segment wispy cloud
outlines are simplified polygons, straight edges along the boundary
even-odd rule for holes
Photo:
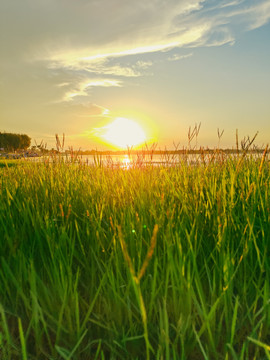
[[[182,55],[180,54],[173,54],[172,56],[168,57],[168,60],[171,61],[176,61],[188,58],[194,55],[192,54],[194,53],[189,53],[187,54]]]
[[[62,101],[70,101],[88,96],[91,88],[99,86],[106,87],[115,87],[124,86],[124,78],[132,78],[150,74],[146,71],[153,65],[154,60],[138,60],[141,55],[156,53],[166,53],[172,49],[194,44],[202,39],[207,29],[207,25],[200,25],[191,29],[186,29],[179,37],[178,33],[172,41],[171,36],[162,43],[148,45],[128,48],[128,44],[114,51],[106,52],[106,51],[86,56],[87,53],[93,53],[94,49],[89,48],[76,50],[70,50],[65,52],[57,53],[48,56],[44,61],[47,61],[48,67],[52,72],[60,70],[64,70],[73,75],[73,86],[64,82],[61,84],[63,88],[68,87],[69,89],[63,94]],[[99,78],[90,81],[85,80],[88,72]],[[184,53],[173,60],[175,60],[187,57]]]
[[[252,30],[261,27],[267,23],[270,19],[270,2],[269,0],[259,4],[261,5],[251,7],[251,9],[249,9],[249,14],[251,18],[251,23],[249,27]]]
[[[69,107],[69,111],[74,117],[79,118],[89,118],[93,117],[95,118],[100,117],[104,117],[109,115],[110,111],[109,109],[100,105],[93,103],[78,104],[72,103],[72,107]]]
[[[121,51],[98,53],[94,55],[84,56],[82,55],[93,52],[93,49],[87,48],[79,50],[72,51],[72,50],[62,53],[49,55],[45,60],[47,60],[49,64],[48,67],[52,69],[62,68],[66,68],[76,70],[86,69],[86,70],[99,72],[100,70],[106,71],[105,61],[107,61],[110,59],[150,53],[163,51],[167,51],[176,47],[182,44],[189,43],[197,40],[200,36],[199,31],[197,30],[192,32],[190,31],[184,35],[181,41],[167,42],[163,44],[154,44],[132,48],[128,48]]]
[[[109,74],[114,72],[120,76],[139,76],[136,71],[130,67],[122,65],[111,67],[108,60],[116,58],[121,59],[132,56],[170,51],[171,49],[189,46],[220,46],[235,41],[234,27],[241,23],[246,23],[246,27],[252,29],[263,25],[270,19],[270,0],[259,1],[255,4],[249,0],[237,0],[229,2],[191,1],[181,1],[169,0],[165,7],[164,2],[160,0],[154,0],[147,5],[138,0],[139,5],[130,6],[126,5],[118,12],[124,16],[114,30],[116,41],[112,40],[108,37],[108,41],[97,42],[89,46],[64,47],[60,50],[53,50],[41,55],[42,59],[48,61],[49,68],[67,68],[75,70],[83,69],[99,73]],[[127,24],[126,19],[132,18],[137,27]],[[110,31],[112,23],[110,21],[105,28]],[[120,1],[113,1],[120,6]],[[105,4],[105,0],[100,1]]]
[[[174,61],[189,57],[185,53],[185,48],[195,48],[205,46],[214,46],[233,45],[241,32],[258,28],[266,24],[270,18],[270,0],[180,0],[138,0],[134,1],[130,0],[68,0],[64,2],[51,0],[44,2],[14,0],[13,6],[5,5],[5,11],[0,13],[0,20],[3,31],[8,37],[3,38],[1,64],[5,65],[14,62],[30,63],[40,70],[40,74],[50,77],[50,81],[55,83],[63,101],[69,101],[88,98],[90,90],[96,87],[115,87],[124,86],[126,79],[134,79],[141,76],[149,76],[149,70],[158,59]]]
[[[235,6],[239,5],[245,1],[246,0],[234,0],[236,1],[227,2],[227,1],[223,3],[221,3],[220,8],[232,7]]]
[[[85,81],[77,84],[75,90],[66,92],[63,98],[63,101],[70,101],[76,97],[89,95],[89,89],[93,88],[94,87],[117,87],[121,86],[121,81],[117,80],[107,79],[97,79],[93,80],[88,80],[86,83]]]
[[[68,82],[63,82],[56,85],[56,86],[60,88],[69,86],[71,84]]]

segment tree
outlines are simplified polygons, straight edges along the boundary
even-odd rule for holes
[[[27,135],[24,134],[20,135],[20,148],[25,150],[30,147],[31,142],[31,138]]]
[[[8,151],[14,151],[19,149],[23,149],[25,150],[29,147],[31,142],[31,138],[27,135],[25,134],[3,133],[0,132],[0,148],[3,148]]]

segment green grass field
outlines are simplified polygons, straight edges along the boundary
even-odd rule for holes
[[[270,166],[262,155],[259,159],[230,157],[226,160],[193,166],[183,163],[178,166],[117,169],[68,163],[30,163],[17,161],[15,166],[1,166],[0,171],[0,359],[24,359],[85,359],[189,359],[193,360],[208,359],[270,359]]]

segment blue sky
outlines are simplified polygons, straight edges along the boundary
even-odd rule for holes
[[[270,0],[247,1],[151,0],[147,1],[115,0],[23,0],[2,0],[0,6],[1,57],[0,62],[0,97],[1,101],[0,120],[0,131],[27,133],[38,142],[42,139],[50,146],[54,146],[54,133],[65,133],[67,145],[87,149],[103,147],[93,135],[93,129],[100,127],[118,117],[133,118],[144,128],[150,141],[157,141],[160,146],[172,147],[173,141],[186,146],[188,128],[196,123],[202,123],[198,143],[203,146],[217,146],[217,128],[224,130],[221,146],[234,146],[236,128],[241,138],[259,131],[257,143],[263,145],[269,142],[270,126],[270,23]]]

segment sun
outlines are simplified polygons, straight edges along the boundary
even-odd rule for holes
[[[96,129],[96,135],[104,141],[119,148],[135,147],[145,142],[146,140],[146,135],[143,129],[138,123],[133,120],[121,117],[119,117],[107,125],[101,128]]]

